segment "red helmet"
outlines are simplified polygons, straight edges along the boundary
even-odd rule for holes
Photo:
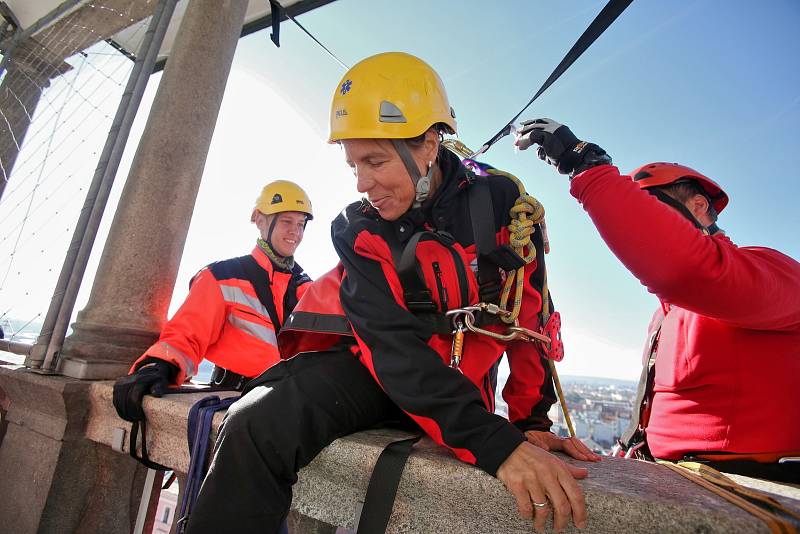
[[[728,196],[719,185],[709,178],[693,169],[676,163],[654,162],[643,166],[633,171],[630,176],[641,188],[646,189],[652,187],[669,185],[682,180],[694,180],[703,189],[710,199],[713,207],[718,214],[725,208],[729,201]]]

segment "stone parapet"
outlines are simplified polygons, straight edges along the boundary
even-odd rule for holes
[[[605,458],[598,464],[589,465],[590,477],[580,483],[586,495],[589,517],[588,532],[607,533],[625,532],[630,534],[660,532],[683,533],[742,533],[769,532],[765,525],[745,512],[662,466],[617,458]],[[425,439],[416,446],[403,474],[388,531],[392,533],[430,532],[463,534],[492,532],[531,533],[531,522],[518,518],[514,500],[497,479],[459,461],[448,451]],[[303,515],[334,525],[353,528],[356,507],[365,494],[372,467],[385,444],[408,434],[391,430],[372,430],[341,438],[324,450],[300,475],[294,494],[293,508]],[[144,405],[148,418],[148,450],[153,460],[185,473],[188,466],[188,448],[186,442],[186,420],[190,406],[205,393],[166,396],[161,399],[147,398]],[[131,426],[117,417],[111,405],[112,382],[95,382],[91,388],[91,405],[86,434],[91,440],[120,449],[119,429],[126,430],[121,449],[128,453],[127,432]],[[735,477],[742,484],[770,492],[787,505],[800,512],[800,487]],[[214,436],[223,416],[218,413],[214,420]]]

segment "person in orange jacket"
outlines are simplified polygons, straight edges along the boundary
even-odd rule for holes
[[[119,380],[114,389],[114,403],[120,416],[128,420],[142,419],[141,402],[145,393],[160,397],[169,385],[178,385],[196,373],[200,361],[205,358],[216,364],[212,379],[212,384],[241,389],[247,380],[258,375],[281,359],[276,334],[312,280],[294,260],[295,251],[302,241],[307,221],[313,218],[311,202],[303,189],[293,182],[278,180],[265,185],[250,216],[260,233],[256,246],[249,255],[213,263],[199,271],[191,281],[191,289],[185,301],[162,331],[160,337],[132,366],[130,375]]]
[[[792,482],[800,481],[800,424],[800,286],[800,262],[776,250],[764,247],[739,247],[716,226],[717,216],[728,205],[729,197],[711,178],[682,164],[661,162],[647,164],[626,175],[620,173],[604,150],[595,144],[579,140],[567,127],[548,118],[523,122],[516,143],[522,150],[536,144],[539,157],[570,176],[570,192],[583,205],[606,244],[639,281],[661,301],[650,325],[641,383],[632,426],[623,436],[620,444],[630,455],[645,459],[690,460],[703,462],[723,471]]]

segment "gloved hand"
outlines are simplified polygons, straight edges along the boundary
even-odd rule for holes
[[[145,395],[150,394],[156,397],[161,397],[166,391],[178,373],[178,367],[168,362],[155,358],[150,358],[143,361],[141,366],[132,374],[117,380],[113,390],[113,403],[118,414],[122,419],[133,422],[144,420],[145,416],[142,407],[142,400]]]
[[[522,151],[535,144],[539,145],[537,152],[539,158],[556,167],[559,173],[573,175],[592,166],[611,162],[611,158],[597,145],[579,140],[568,127],[550,119],[536,119],[523,121],[515,139],[515,143]]]

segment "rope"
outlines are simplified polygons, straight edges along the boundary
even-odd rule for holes
[[[776,512],[782,512],[797,519],[797,514],[787,508],[777,501],[764,494],[741,486],[712,468],[691,462],[681,462],[674,464],[668,461],[657,461],[662,465],[693,482],[705,488],[731,503],[748,512],[765,523],[772,534],[796,534],[797,530],[788,519],[782,517]]]
[[[514,251],[525,261],[525,265],[529,264],[536,258],[536,249],[531,240],[533,234],[535,230],[534,225],[543,224],[545,212],[543,205],[534,197],[526,193],[522,183],[515,175],[496,169],[486,169],[490,174],[503,176],[513,181],[517,186],[520,192],[520,196],[510,210],[511,221],[507,227],[510,234],[510,244]],[[509,273],[502,289],[499,307],[511,313],[502,315],[501,320],[508,324],[514,323],[517,319],[521,308],[524,282],[524,266],[517,270]],[[513,305],[509,310],[508,303],[513,288],[514,290]],[[542,291],[543,301],[547,301],[546,281]],[[549,245],[545,244],[545,250],[549,252]]]
[[[549,242],[545,228],[545,210],[542,204],[534,197],[525,192],[524,185],[515,175],[496,169],[486,169],[489,174],[505,176],[516,184],[521,195],[510,210],[511,221],[507,227],[510,234],[510,244],[514,251],[525,261],[526,266],[536,258],[536,249],[531,240],[536,225],[541,225],[545,253],[549,253]],[[510,313],[500,315],[502,322],[513,323],[518,317],[521,309],[524,281],[524,266],[507,275],[501,294],[500,308]],[[576,436],[554,360],[547,358],[556,391],[570,436]],[[545,272],[542,290],[542,324],[545,324],[550,315],[549,305],[550,303],[546,272]],[[508,310],[508,302],[513,286],[514,296],[512,309]]]

